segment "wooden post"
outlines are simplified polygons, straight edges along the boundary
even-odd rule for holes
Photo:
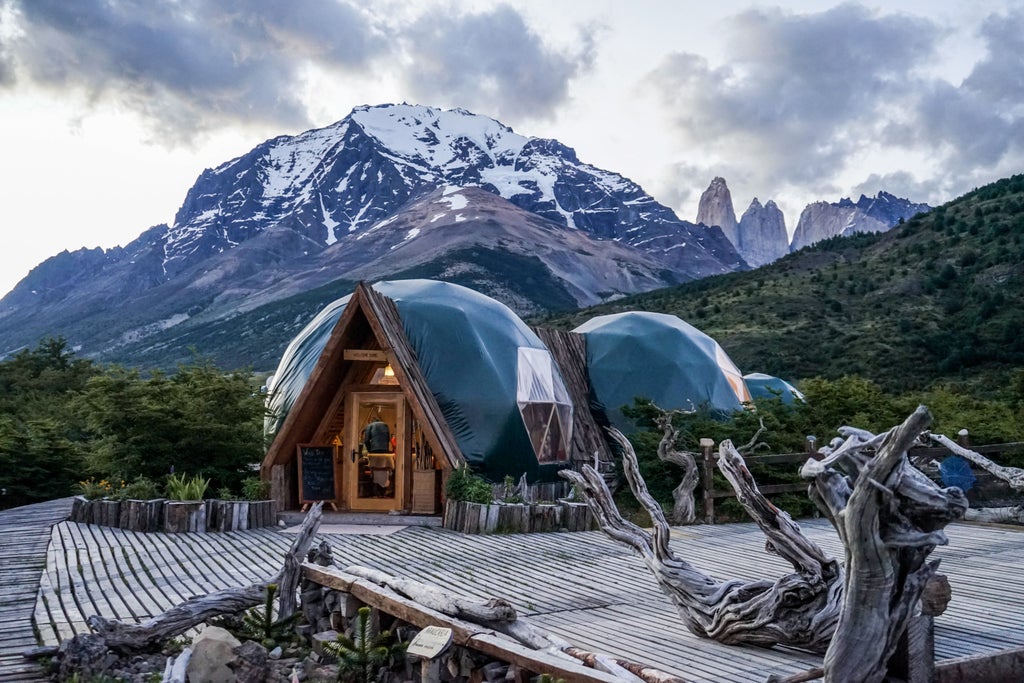
[[[714,460],[714,443],[713,439],[703,438],[699,441],[702,454],[703,472],[703,490],[705,523],[710,524],[714,524],[714,505],[713,490],[714,488],[713,477],[715,467]]]

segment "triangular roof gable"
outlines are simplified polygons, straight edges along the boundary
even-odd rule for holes
[[[344,360],[345,348],[370,348],[371,344],[383,350],[414,415],[433,451],[442,454],[449,467],[461,467],[465,460],[417,361],[416,355],[405,334],[398,311],[393,301],[360,281],[335,326],[309,377],[288,413],[262,463],[265,477],[273,465],[288,463],[294,459],[297,445],[311,440],[320,426],[324,414],[337,400],[355,361]]]

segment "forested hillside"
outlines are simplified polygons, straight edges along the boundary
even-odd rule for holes
[[[789,379],[859,375],[893,391],[922,389],[942,383],[963,388],[981,395],[1019,400],[1024,393],[1024,175],[1017,175],[978,189],[886,233],[833,238],[754,271],[714,277],[621,300],[540,323],[569,328],[598,314],[629,310],[646,310],[675,314],[717,339],[744,372],[762,371]]]

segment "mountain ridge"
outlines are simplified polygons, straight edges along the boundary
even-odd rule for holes
[[[526,314],[548,310],[545,296],[567,307],[747,267],[719,229],[700,227],[682,220],[625,177],[582,163],[572,149],[557,141],[521,136],[493,119],[458,110],[448,111],[413,105],[361,106],[339,122],[294,136],[277,136],[244,154],[203,172],[188,191],[172,225],[153,226],[123,248],[61,254],[42,263],[0,301],[0,356],[33,345],[42,335],[62,335],[85,356],[133,362],[128,348],[173,328],[188,337],[188,327],[223,321],[271,302],[334,281],[389,278],[398,269],[431,269],[408,248],[414,242],[425,248],[428,230],[394,218],[447,187],[479,188],[473,201],[503,220],[462,223],[462,230],[487,232],[489,243],[460,251],[463,260],[478,252],[494,274],[480,278],[485,288]],[[557,282],[531,294],[528,283],[508,283],[515,273],[494,258],[502,252],[515,261],[522,256],[545,271],[536,281]],[[564,257],[556,258],[549,245],[559,243]],[[388,261],[404,253],[409,257],[399,264]],[[509,246],[522,243],[518,257]]]

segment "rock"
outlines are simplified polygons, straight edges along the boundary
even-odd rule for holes
[[[107,649],[105,641],[101,636],[93,634],[81,634],[61,642],[57,656],[59,661],[58,670],[59,680],[72,680],[72,676],[87,680],[102,677],[111,671],[118,661],[117,656]]]
[[[312,648],[314,653],[319,656],[319,661],[334,661],[335,657],[324,649],[324,643],[332,643],[337,641],[338,631],[332,630],[326,630],[314,634],[312,637]]]
[[[788,238],[783,213],[771,199],[763,207],[755,197],[741,218],[739,224],[737,249],[750,266],[757,267],[769,263],[785,255],[788,251]]]
[[[231,633],[221,627],[209,626],[193,639],[193,653],[187,668],[188,680],[192,683],[236,683],[239,679],[229,665],[234,663],[237,658],[235,650],[242,644]]]
[[[271,679],[270,672],[271,668],[269,663],[267,650],[261,645],[253,641],[248,641],[234,649],[235,659],[228,665],[234,672],[238,683],[261,683]]]
[[[270,659],[276,660],[280,659],[283,653],[283,650],[281,646],[278,646],[271,650],[268,655]]]
[[[733,245],[739,251],[738,227],[730,192],[724,179],[716,176],[700,198],[696,222],[709,226],[718,226]]]

